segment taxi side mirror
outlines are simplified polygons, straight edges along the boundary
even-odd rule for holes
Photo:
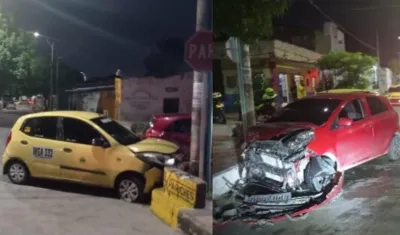
[[[109,147],[109,143],[104,139],[100,137],[101,138],[96,138],[92,139],[92,145],[95,146],[106,148]]]

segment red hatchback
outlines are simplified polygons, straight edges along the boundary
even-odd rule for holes
[[[273,168],[288,167],[292,166],[295,171],[288,185],[293,188],[298,187],[304,183],[313,191],[321,191],[328,182],[324,177],[331,178],[332,172],[341,172],[358,165],[388,153],[390,159],[395,160],[400,159],[400,148],[399,117],[397,113],[392,107],[386,97],[373,95],[367,93],[355,92],[354,93],[326,94],[301,99],[287,105],[284,109],[265,124],[250,127],[247,138],[247,142],[253,142],[257,140],[277,140],[285,146],[280,153],[262,158]],[[280,174],[276,175],[274,170],[269,174],[272,179],[281,183],[287,179]],[[318,163],[319,167],[312,168],[315,156],[326,161]],[[286,155],[284,151],[296,149],[290,156]],[[273,156],[278,156],[276,160]],[[320,177],[317,181],[315,177]]]
[[[386,97],[360,92],[349,93],[323,94],[317,96],[304,98],[289,104],[265,123],[249,128],[248,135],[246,139],[248,143],[242,154],[243,176],[240,186],[234,188],[251,188],[255,195],[249,194],[246,190],[240,193],[246,196],[240,209],[245,208],[240,214],[248,213],[249,218],[269,219],[276,218],[284,214],[301,215],[308,212],[317,205],[323,205],[339,192],[343,179],[343,171],[386,154],[393,160],[400,159],[400,144],[399,117]],[[262,209],[256,209],[258,214],[248,212],[262,205]]]
[[[191,131],[191,114],[178,114],[166,114],[154,115],[151,119],[149,123],[149,128],[145,132],[143,136],[145,138],[152,137],[165,139],[176,143],[180,146],[181,150],[185,155],[185,156],[189,156],[190,149]]]

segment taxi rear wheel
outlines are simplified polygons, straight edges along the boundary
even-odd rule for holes
[[[145,197],[144,190],[144,182],[140,179],[139,178],[134,176],[134,175],[127,174],[127,175],[121,177],[116,185],[116,189],[119,197],[122,200],[130,203],[134,203],[143,201]]]
[[[26,184],[29,178],[29,172],[25,164],[19,161],[14,161],[8,165],[7,174],[8,177],[12,183],[17,184]]]

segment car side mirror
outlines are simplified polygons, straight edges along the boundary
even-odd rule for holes
[[[106,148],[110,146],[109,145],[107,141],[102,138],[95,138],[93,139],[92,140],[92,145],[95,146]]]
[[[353,120],[349,118],[341,118],[338,120],[338,124],[340,127],[351,126],[353,122]]]

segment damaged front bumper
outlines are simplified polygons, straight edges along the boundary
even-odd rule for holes
[[[231,186],[231,191],[219,196],[214,197],[214,220],[217,225],[223,225],[230,221],[237,220],[241,220],[246,223],[252,225],[256,225],[265,224],[269,222],[274,222],[286,219],[293,220],[303,218],[307,214],[317,208],[327,204],[330,202],[341,192],[344,179],[344,173],[338,172],[330,183],[322,192],[310,194],[309,193],[299,194],[294,194],[290,192],[286,193],[276,193],[253,196],[245,196],[236,188],[243,183],[230,184],[230,182],[225,183]]]
[[[222,222],[238,219],[251,224],[261,224],[267,221],[275,221],[287,218],[291,219],[299,218],[318,207],[330,202],[341,190],[343,182],[343,173],[335,171],[334,164],[331,160],[317,155],[306,147],[314,139],[314,132],[309,129],[298,129],[277,137],[272,140],[258,141],[249,144],[242,154],[243,162],[227,170],[213,176],[214,212],[215,221]]]

